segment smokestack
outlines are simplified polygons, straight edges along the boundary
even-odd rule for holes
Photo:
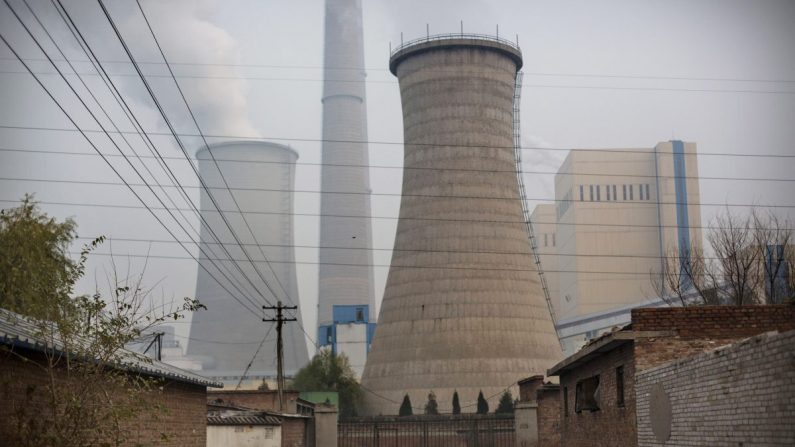
[[[366,112],[365,79],[361,0],[327,0],[325,14],[324,84],[323,97],[323,130],[321,188],[322,192],[321,203],[318,304],[318,328],[333,324],[332,312],[335,305],[369,305],[369,321],[373,323],[375,306],[372,264],[371,239],[369,165]]]
[[[393,255],[378,323],[361,383],[366,390],[366,414],[397,414],[403,396],[408,392],[413,402],[425,402],[429,391],[435,392],[442,412],[451,410],[452,393],[457,389],[464,412],[474,412],[477,396],[481,389],[494,409],[502,391],[526,376],[545,373],[562,355],[534,264],[524,224],[513,143],[513,102],[516,74],[522,64],[521,52],[515,45],[498,39],[471,38],[464,36],[424,40],[396,49],[390,60],[390,70],[399,79],[404,119],[404,170],[401,206]]]
[[[227,247],[241,268],[262,293],[274,304],[279,298],[289,305],[299,305],[297,317],[301,322],[300,307],[294,262],[293,209],[294,169],[298,154],[289,147],[273,143],[246,141],[234,141],[210,145],[197,153],[199,171],[249,255],[256,263],[259,271],[280,297],[274,298],[251,265],[239,247],[204,190],[201,194],[201,212],[215,233]],[[266,304],[255,293],[249,292],[255,301],[256,314],[240,305],[203,269],[198,269],[196,297],[208,309],[193,313],[187,354],[203,363],[202,373],[236,385],[269,328],[268,323],[263,323],[261,306]],[[305,338],[297,323],[290,323],[284,326],[285,372],[291,375],[308,362]],[[273,378],[276,374],[276,334],[272,329],[247,374],[247,379]],[[206,227],[201,227],[202,252],[200,262],[234,292],[205,254],[222,259],[227,257]],[[230,261],[215,261],[229,276],[237,279],[241,290],[252,289]],[[223,182],[218,166],[229,185],[254,234],[250,233]],[[276,276],[264,261],[262,253],[266,255]],[[218,163],[213,162],[209,150]],[[285,296],[279,281],[289,297]]]

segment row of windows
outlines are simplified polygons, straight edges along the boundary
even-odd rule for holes
[[[586,189],[588,193],[588,201],[602,201],[603,193],[604,192],[605,201],[618,201],[619,197],[617,185],[579,185],[579,201],[586,201],[585,197]],[[623,184],[621,191],[621,200],[626,201],[631,201],[635,200],[635,193],[637,190],[638,200],[645,201],[651,200],[650,195],[650,184]]]
[[[554,247],[556,246],[556,237],[555,233],[547,234],[549,233],[544,233],[543,236],[544,243],[544,247],[548,247],[551,240],[551,246]]]
[[[576,383],[575,396],[575,412],[579,413],[585,410],[590,411],[600,411],[601,399],[600,374],[584,379],[580,380]],[[616,398],[616,407],[625,407],[624,372],[624,366],[620,365],[615,370]],[[564,416],[569,417],[568,388],[563,386],[563,396]]]

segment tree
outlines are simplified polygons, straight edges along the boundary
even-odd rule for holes
[[[299,391],[334,391],[339,394],[340,410],[340,417],[351,417],[356,416],[356,404],[361,397],[362,392],[359,384],[356,379],[355,374],[349,363],[347,356],[343,354],[337,355],[328,349],[321,349],[309,363],[296,373],[291,385],[295,389]]]
[[[425,406],[425,415],[439,415],[438,406],[435,393],[431,391],[428,396],[428,401]]]
[[[487,401],[486,400],[483,395],[482,390],[479,393],[477,400],[477,414],[487,414],[489,410],[489,406]]]
[[[455,416],[456,415],[461,413],[461,409],[459,400],[459,396],[457,392],[457,390],[455,390],[452,399],[452,412]]]
[[[795,299],[795,275],[792,270],[795,265],[795,250],[793,246],[793,224],[788,220],[783,220],[771,213],[763,214],[754,210],[745,218],[727,210],[715,218],[706,235],[708,244],[705,249],[697,242],[689,246],[669,248],[664,256],[662,273],[652,273],[652,285],[659,296],[667,301],[685,306],[704,304],[715,305],[726,304],[735,305],[788,303]]]
[[[399,412],[399,416],[409,416],[413,415],[413,411],[412,406],[408,393],[405,395],[400,407]]]
[[[46,319],[55,317],[54,310],[65,305],[70,299],[73,280],[77,274],[77,265],[68,255],[69,247],[76,237],[76,223],[70,219],[59,222],[40,211],[31,195],[25,195],[19,207],[0,211],[0,302],[0,308],[27,315]]]
[[[499,402],[497,409],[495,411],[496,414],[514,414],[514,403],[512,395],[510,390],[506,390],[502,395]]]
[[[6,318],[23,320],[35,328],[37,338],[46,341],[43,353],[5,349],[4,355],[17,357],[41,370],[48,379],[45,385],[27,384],[27,401],[43,403],[34,407],[26,403],[12,408],[11,422],[16,428],[13,439],[4,439],[11,445],[29,446],[46,445],[70,446],[127,444],[134,441],[135,431],[132,426],[142,417],[152,420],[154,428],[163,409],[147,397],[162,392],[160,380],[137,372],[142,364],[151,363],[151,359],[125,349],[126,345],[136,340],[163,321],[181,319],[186,312],[204,308],[197,301],[186,298],[182,306],[164,306],[155,311],[147,309],[149,291],[143,287],[143,273],[137,276],[125,275],[121,278],[114,272],[107,297],[98,291],[92,296],[73,296],[76,282],[83,276],[89,253],[104,241],[103,236],[84,246],[77,262],[67,256],[68,247],[76,235],[73,221],[58,222],[40,211],[30,196],[25,196],[20,207],[0,212],[0,243],[3,251],[0,284],[3,305],[19,313],[2,310]],[[1,400],[11,406],[12,388],[26,385],[3,381]],[[161,438],[168,439],[168,427],[163,427]],[[5,250],[10,250],[11,263],[7,258]]]

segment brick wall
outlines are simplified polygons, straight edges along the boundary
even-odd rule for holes
[[[772,330],[783,331],[795,329],[795,305],[771,305],[767,306],[701,306],[681,308],[666,308],[632,309],[632,331],[673,331],[675,335],[639,339],[635,340],[635,363],[638,371],[715,348],[734,340],[738,340]]]
[[[612,350],[572,371],[560,375],[561,394],[565,388],[568,394],[568,415],[561,416],[561,445],[568,447],[580,446],[584,447],[601,446],[620,447],[637,445],[635,425],[634,367],[631,342]],[[576,392],[576,385],[579,380],[594,376],[599,374],[599,410],[591,412],[586,410],[579,413],[575,412]],[[624,406],[617,406],[616,369],[619,365],[624,367]],[[559,411],[563,412],[563,399],[561,395]]]
[[[544,383],[544,375],[535,375],[519,381],[518,383],[519,389],[519,401],[527,402],[536,400],[536,392]]]
[[[274,390],[240,390],[218,391],[212,390],[208,392],[208,402],[212,402],[217,399],[221,399],[225,405],[236,405],[249,408],[266,411],[279,411],[278,404],[278,392]],[[297,408],[296,403],[300,392],[291,390],[284,390],[283,395],[284,413],[297,413]]]
[[[297,417],[284,417],[282,424],[282,447],[307,447],[307,437],[308,423],[309,419]]]
[[[122,429],[128,432],[130,439],[126,445],[161,445],[177,447],[204,447],[206,443],[206,387],[171,381],[164,381],[142,397],[151,405],[151,411],[135,418],[123,421]],[[21,445],[23,441],[17,438],[21,430],[14,424],[19,418],[44,424],[51,424],[46,388],[49,383],[49,374],[37,365],[47,361],[42,354],[23,350],[15,351],[31,361],[24,362],[15,354],[2,350],[0,356],[0,438],[11,445]],[[55,380],[58,386],[70,386],[63,370],[56,370]],[[108,392],[112,394],[116,384],[107,384]],[[170,435],[167,440],[161,439],[161,432]]]
[[[735,344],[639,372],[636,377],[638,442],[639,446],[751,445],[790,446],[795,445],[795,374],[795,330],[781,334],[763,334]],[[658,440],[652,428],[652,421],[658,425],[657,432],[664,432],[667,426],[671,437],[665,442]],[[671,425],[665,424],[665,399],[670,407]]]
[[[539,445],[545,447],[560,447],[561,443],[561,392],[561,388],[556,385],[546,385],[537,390],[537,422]]]

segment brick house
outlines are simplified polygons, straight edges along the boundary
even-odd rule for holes
[[[557,400],[560,417],[560,445],[565,447],[574,446],[638,446],[636,378],[643,371],[769,331],[783,332],[795,329],[795,305],[772,305],[768,306],[706,306],[678,308],[633,309],[631,325],[593,340],[579,351],[551,368],[547,376],[560,376],[560,387]],[[544,442],[539,428],[539,441]]]
[[[203,377],[158,361],[149,362],[139,361],[125,364],[121,370],[132,378],[142,376],[157,379],[157,387],[145,392],[143,400],[160,409],[156,418],[150,413],[142,414],[135,418],[121,421],[122,429],[131,435],[127,445],[163,445],[185,447],[204,447],[206,443],[206,403],[208,387],[219,387],[223,385]],[[47,362],[44,349],[52,349],[50,345],[37,334],[36,326],[20,315],[0,309],[0,402],[0,439],[13,443],[19,432],[15,423],[22,414],[41,419],[39,423],[48,423],[49,406],[46,393],[34,392],[37,388],[44,389],[51,381],[49,373],[38,365]],[[67,377],[65,368],[56,366],[52,379],[60,386],[68,386],[73,379]],[[108,392],[113,393],[113,386],[119,386],[111,381]],[[168,433],[168,439],[161,438],[161,433]]]

